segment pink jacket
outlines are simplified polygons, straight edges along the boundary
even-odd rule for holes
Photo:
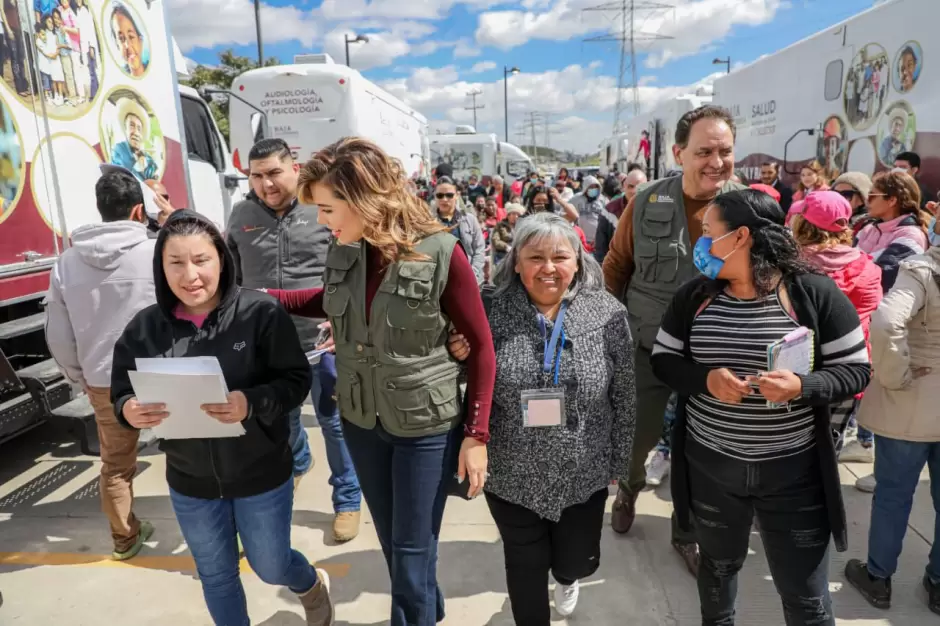
[[[927,236],[913,215],[906,214],[886,222],[875,222],[863,228],[858,234],[856,244],[858,248],[872,257],[876,264],[882,268],[882,286],[885,293],[889,291],[897,277],[900,262],[910,256],[925,253],[929,245]]]

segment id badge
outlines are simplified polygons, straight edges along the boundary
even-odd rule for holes
[[[549,427],[563,425],[565,417],[564,388],[551,388],[549,389],[541,389],[525,390],[521,392],[521,404],[524,427]]]

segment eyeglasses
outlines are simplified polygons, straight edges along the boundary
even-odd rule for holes
[[[869,193],[867,197],[868,201],[871,202],[873,198],[882,197],[887,197],[887,194],[881,193]]]
[[[841,196],[850,201],[851,201],[858,192],[851,190],[845,190],[837,191]]]
[[[440,200],[441,199],[452,199],[454,198],[456,194],[454,193],[436,193],[435,195],[436,199]]]
[[[533,208],[538,209],[545,209],[548,205],[544,203],[533,203]]]

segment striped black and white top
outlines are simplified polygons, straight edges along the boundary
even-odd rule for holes
[[[807,404],[769,408],[766,400],[755,387],[750,396],[745,397],[740,404],[725,403],[706,393],[690,395],[686,406],[689,434],[699,443],[729,457],[751,462],[781,458],[807,451],[816,444],[813,406]],[[800,326],[784,309],[776,293],[756,299],[741,300],[722,292],[700,314],[693,323],[690,338],[690,349],[694,361],[711,369],[728,368],[741,378],[767,371],[767,347]]]

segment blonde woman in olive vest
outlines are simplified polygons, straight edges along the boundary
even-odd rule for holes
[[[318,152],[301,170],[298,193],[301,203],[318,206],[318,223],[328,225],[334,237],[328,253],[322,288],[293,291],[269,291],[294,314],[329,318],[335,342],[337,377],[336,395],[343,421],[343,433],[390,570],[393,626],[432,626],[444,618],[444,602],[436,577],[437,546],[448,482],[456,474],[468,483],[471,497],[481,493],[486,478],[488,425],[495,374],[495,355],[491,336],[473,269],[457,239],[442,226],[424,203],[408,192],[402,166],[369,140],[348,137]],[[471,343],[466,404],[462,400],[458,383],[458,364],[446,351],[450,324]]]

